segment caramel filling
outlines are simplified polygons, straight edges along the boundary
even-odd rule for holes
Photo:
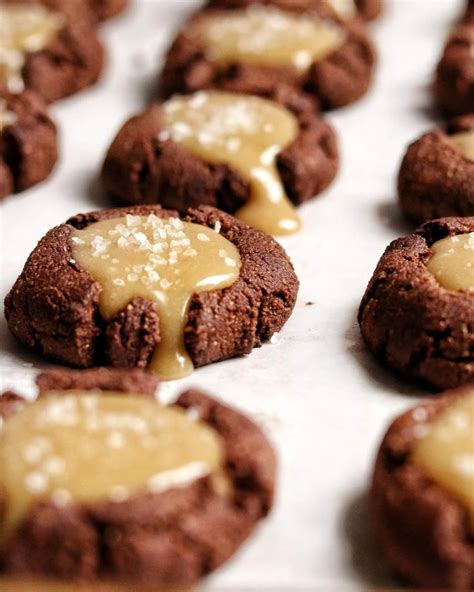
[[[446,289],[456,291],[474,291],[474,232],[446,238],[435,243],[431,247],[433,255],[428,264],[428,269],[436,278],[439,283]]]
[[[82,230],[71,229],[71,245],[74,258],[101,285],[100,310],[104,319],[110,320],[121,311],[135,298],[140,297],[154,304],[160,321],[161,340],[151,361],[151,369],[165,379],[181,378],[192,372],[193,364],[185,348],[184,333],[191,296],[196,293],[223,289],[232,285],[240,275],[240,256],[236,247],[214,230],[197,224],[185,223],[177,218],[162,219],[152,215],[145,217],[127,215],[122,218],[116,218],[95,223]]]
[[[474,130],[470,130],[472,131],[463,132],[450,136],[449,135],[449,140],[454,143],[459,150],[469,159],[474,160]]]
[[[198,93],[189,97],[176,97],[164,104],[164,132],[159,135],[161,139],[171,138],[175,142],[181,144],[191,153],[209,163],[224,163],[234,168],[250,184],[251,194],[249,202],[234,215],[250,225],[274,235],[292,234],[301,227],[300,221],[285,192],[276,164],[276,156],[297,137],[299,127],[296,118],[286,109],[270,101],[256,97],[213,91]]]
[[[357,8],[354,0],[324,0],[325,3],[330,6],[339,17],[343,20],[351,20],[357,16]]]
[[[127,396],[122,393],[94,394],[88,393],[70,394],[52,393],[6,418],[0,437],[0,487],[6,498],[6,509],[0,520],[1,527],[0,542],[4,541],[25,516],[34,502],[48,499],[60,507],[70,503],[87,504],[105,501],[123,501],[134,495],[148,492],[159,493],[171,488],[185,486],[204,476],[211,475],[223,480],[224,448],[218,433],[178,407],[163,407],[155,399],[138,396]]]
[[[24,87],[22,72],[27,54],[40,51],[48,46],[64,25],[64,19],[60,14],[52,12],[41,5],[17,3],[10,5],[0,5],[0,82],[4,81],[10,91],[16,93],[22,91]]]
[[[458,500],[467,508],[471,519],[471,528],[474,533],[474,389],[470,394],[453,404],[436,419],[431,425],[427,426],[428,433],[420,440],[415,449],[413,456],[413,460],[422,470],[426,474]]]
[[[204,18],[200,30],[201,39],[210,58],[222,65],[226,65],[238,62],[273,67],[293,67],[301,71],[307,71],[312,63],[322,60],[341,47],[347,38],[343,29],[335,24],[305,13],[301,14],[283,11],[277,8],[252,5],[248,9],[231,11],[224,14],[212,15]]]

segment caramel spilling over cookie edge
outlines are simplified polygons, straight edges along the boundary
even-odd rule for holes
[[[0,521],[0,545],[5,542],[36,501],[50,501],[59,507],[64,507],[72,503],[86,505],[103,502],[122,502],[134,496],[146,493],[161,493],[175,487],[186,487],[201,478],[210,476],[217,493],[226,496],[231,488],[225,473],[225,447],[221,437],[213,428],[198,419],[191,411],[174,406],[163,406],[151,397],[136,397],[122,393],[60,392],[53,391],[9,416],[4,421],[3,429],[0,433],[0,486],[6,497],[6,510]]]
[[[321,61],[343,46],[347,37],[346,31],[335,23],[304,12],[300,13],[286,11],[270,6],[251,5],[247,8],[227,11],[214,15],[206,15],[201,19],[198,29],[198,37],[210,59],[219,65],[226,66],[237,63],[274,67],[292,67],[301,72],[307,71],[313,63]]]
[[[249,183],[251,192],[249,202],[233,214],[239,219],[271,235],[284,235],[293,234],[301,228],[301,221],[287,195],[277,167],[277,155],[297,138],[300,127],[295,116],[287,109],[272,101],[258,97],[218,91],[202,91],[190,96],[176,96],[162,105],[162,121],[163,131],[158,135],[161,140],[169,139],[182,146],[193,155],[211,164],[226,164],[232,167]]]
[[[469,515],[471,532],[474,533],[474,387],[467,395],[454,402],[430,423],[417,425],[415,429],[418,440],[412,453],[411,458],[412,462],[441,487],[460,502],[466,509]]]
[[[474,292],[474,232],[454,236],[439,240],[430,247],[433,254],[427,265],[427,269],[432,273],[440,285],[445,288],[452,291],[461,291]]]
[[[28,54],[35,53],[46,48],[59,33],[65,24],[65,18],[60,13],[52,11],[42,5],[25,3],[20,1],[10,5],[0,4],[0,79],[5,80],[8,90],[13,93],[18,93],[24,90],[24,84],[22,72]]]
[[[166,381],[184,377],[192,372],[193,365],[184,343],[184,334],[190,301],[195,293],[219,290],[229,287],[237,280],[240,274],[241,263],[239,251],[233,244],[214,230],[202,225],[183,222],[178,218],[159,218],[152,214],[148,216],[127,215],[94,223],[81,230],[71,229],[70,243],[73,257],[101,286],[99,308],[104,319],[111,320],[135,298],[140,297],[153,303],[160,320],[160,332],[161,340],[156,349],[149,368]]]
[[[461,132],[448,136],[449,141],[455,145],[457,149],[461,151],[463,155],[469,159],[474,161],[474,130],[468,130],[470,131]]]

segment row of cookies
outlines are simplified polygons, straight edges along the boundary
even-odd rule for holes
[[[293,309],[298,283],[283,251],[268,237],[257,238],[234,219],[202,206],[216,206],[271,234],[287,234],[299,228],[299,221],[289,202],[301,203],[324,189],[336,175],[338,155],[333,131],[316,113],[316,102],[336,106],[352,101],[368,89],[373,69],[373,49],[358,18],[343,22],[325,2],[307,0],[290,6],[281,2],[247,2],[245,6],[209,6],[193,17],[169,50],[160,85],[171,93],[171,80],[175,80],[176,90],[191,80],[197,85],[196,73],[211,68],[214,80],[201,81],[207,90],[171,98],[162,105],[157,103],[125,125],[110,148],[103,169],[103,183],[116,201],[132,204],[157,203],[177,211],[187,225],[195,221],[212,228],[218,223],[224,237],[234,243],[234,271],[222,286],[207,282],[204,292],[233,284],[229,300],[234,304],[230,315],[227,300],[212,308],[213,323],[203,294],[190,303],[193,286],[182,296],[190,307],[177,310],[175,321],[186,339],[186,348],[181,335],[170,336],[154,307],[166,308],[170,299],[168,258],[156,258],[157,238],[163,232],[162,248],[172,260],[182,260],[187,249],[170,248],[173,232],[187,233],[175,213],[156,207],[139,207],[78,217],[48,234],[32,255],[6,301],[6,314],[11,332],[25,345],[63,362],[81,367],[100,364],[148,366],[158,343],[174,342],[178,368],[161,372],[162,376],[176,376],[188,368],[246,353],[280,329]],[[202,28],[222,31],[223,25],[232,44],[228,65],[222,71],[212,59],[214,48],[202,49]],[[144,235],[150,244],[126,264],[114,250],[126,239],[133,245]],[[71,232],[71,227],[81,231],[103,219],[113,221],[99,232],[96,224],[84,244],[95,254],[91,261],[80,257],[78,245],[85,240]],[[250,26],[265,32],[263,46],[239,52]],[[203,264],[203,242],[184,235],[183,240],[192,242],[190,262]],[[100,284],[110,286],[115,307],[108,309],[99,300]],[[217,245],[220,236],[209,242],[214,263],[222,263],[214,253],[228,251],[231,262],[231,246]],[[282,33],[293,39],[285,51],[278,50]],[[292,66],[296,55],[306,56],[304,68]],[[194,70],[180,72],[177,58]],[[84,287],[71,299],[69,286]],[[79,279],[77,260],[88,273]],[[362,9],[373,16],[377,11],[364,3]],[[333,99],[328,85],[315,80],[331,82],[337,100]],[[57,331],[58,310],[62,311],[61,331]],[[248,284],[254,289],[250,307],[248,301]],[[185,46],[190,44],[192,55],[182,56]],[[264,60],[272,59],[261,67],[255,60]],[[235,79],[232,73],[247,70]],[[175,227],[166,221],[173,217]]]
[[[437,101],[449,113],[467,113],[449,122],[443,127],[427,133],[409,147],[401,166],[398,181],[399,202],[404,213],[411,222],[425,223],[411,235],[393,242],[382,257],[368,287],[359,311],[359,321],[365,342],[378,359],[397,372],[437,389],[452,388],[474,381],[473,349],[474,345],[473,314],[474,267],[474,118],[474,95],[470,98],[470,71],[474,66],[474,57],[466,41],[456,42],[459,28],[467,35],[474,33],[471,21],[473,6],[469,0],[465,16],[451,38],[437,70],[434,88],[438,100],[441,86],[451,97],[451,105]],[[457,74],[451,78],[445,74],[448,67]]]
[[[474,64],[472,19],[474,3],[469,0],[465,18],[452,34],[436,73],[434,92],[439,106],[448,114],[463,114],[442,127],[428,133],[409,147],[401,166],[398,184],[400,206],[409,220],[423,225],[410,235],[393,242],[384,253],[370,282],[359,309],[359,323],[365,343],[378,360],[395,372],[431,389],[459,388],[444,393],[410,410],[394,421],[384,439],[376,461],[371,494],[371,509],[377,537],[391,565],[413,585],[435,589],[470,590],[474,585],[474,568],[472,542],[474,510],[474,281],[474,112],[472,71]]]
[[[2,525],[0,540],[0,573],[35,579],[35,589],[42,589],[38,579],[87,580],[91,586],[98,580],[151,583],[155,585],[193,585],[229,559],[273,505],[276,469],[275,454],[258,427],[238,412],[198,391],[186,391],[172,405],[162,406],[155,398],[157,376],[136,370],[104,370],[76,371],[57,369],[38,375],[39,398],[33,403],[9,391],[0,397],[2,436],[0,440],[0,466]],[[474,388],[468,387],[445,393],[412,408],[394,421],[384,438],[376,460],[371,490],[372,516],[379,539],[392,564],[410,583],[432,589],[471,590],[474,583],[471,542],[474,507],[472,492],[472,457],[465,452],[471,450],[474,425]]]
[[[197,393],[187,393],[172,406],[168,438],[182,451],[184,436],[192,449],[191,456],[168,459],[168,449],[162,451],[149,424],[144,426],[155,460],[166,456],[171,465],[143,464],[139,482],[124,482],[123,474],[134,473],[136,453],[145,458],[149,455],[116,425],[120,410],[133,425],[164,413],[155,402],[141,403],[139,399],[86,394],[89,388],[114,391],[148,392],[150,379],[129,372],[92,374],[61,371],[38,378],[43,397],[29,407],[14,395],[4,396],[4,471],[1,482],[9,488],[3,501],[8,528],[7,539],[0,553],[0,567],[5,573],[68,578],[121,578],[150,581],[155,584],[191,584],[228,558],[271,507],[275,476],[274,455],[259,430],[240,415]],[[6,301],[7,320],[14,335],[28,347],[68,364],[85,367],[96,364],[151,367],[166,377],[175,377],[195,366],[250,352],[282,327],[294,307],[299,282],[284,251],[273,239],[210,207],[186,210],[197,201],[180,206],[181,217],[158,206],[140,206],[79,216],[52,230],[35,249]],[[324,153],[312,168],[312,175],[300,173],[294,190],[309,197],[315,186],[323,188],[335,173],[334,137],[327,125],[313,115],[313,102],[294,93],[301,106],[301,130],[307,130],[306,145]],[[131,196],[147,188],[146,166],[153,171],[154,137],[164,130],[151,128],[144,144],[134,136],[124,143],[145,156],[142,168],[132,161],[136,181]],[[201,180],[173,145],[166,158],[176,178],[195,174],[193,186],[199,187]],[[224,178],[220,194],[225,199],[227,187],[242,186],[244,198],[249,191],[236,175],[222,167],[213,175]],[[251,100],[269,110],[272,117],[261,125],[288,120],[291,132],[294,120],[274,104]],[[114,448],[130,449],[129,466],[121,455],[117,475],[111,471]],[[177,188],[155,177],[161,195],[173,195]],[[69,472],[71,465],[84,476],[84,491],[77,491],[77,478]],[[38,455],[34,443],[39,436],[48,451]],[[251,118],[250,140],[261,132]],[[91,495],[91,483],[99,472],[103,477]],[[301,147],[293,157],[293,169],[305,152]],[[127,178],[123,172],[114,178],[117,188]],[[248,102],[233,112],[245,117]],[[57,539],[68,541],[66,550],[55,545]],[[219,122],[228,122],[233,113],[224,112]],[[150,120],[159,119],[159,107],[155,108]],[[97,429],[97,423],[107,423],[108,430]],[[206,96],[193,97],[201,106]],[[192,408],[183,419],[181,408]],[[114,170],[110,159],[104,170]],[[203,187],[202,196],[209,192],[209,184]],[[94,441],[92,452],[85,444]],[[307,184],[303,194],[297,186]],[[234,194],[227,190],[231,205]]]
[[[442,126],[430,131],[410,145],[401,165],[398,185],[399,203],[402,210],[409,220],[418,224],[436,218],[448,216],[474,216],[474,78],[472,74],[474,66],[474,56],[472,49],[474,42],[474,6],[472,1],[468,0],[466,11],[461,21],[451,33],[436,71],[433,86],[433,92],[436,103],[443,115],[447,117],[455,117]]]
[[[286,117],[287,133],[277,139],[290,149],[279,157],[279,176],[272,170],[274,186],[283,177],[285,188],[280,181],[281,201],[286,201],[285,191],[296,205],[325,189],[337,173],[338,156],[335,138],[331,128],[316,116],[317,107],[334,108],[349,104],[365,93],[370,85],[374,64],[374,52],[360,17],[374,18],[380,10],[380,1],[355,3],[351,0],[334,4],[320,0],[306,0],[302,2],[257,2],[212,2],[189,21],[170,49],[159,85],[159,95],[165,99],[175,93],[189,93],[201,89],[218,89],[230,93],[258,95],[274,101],[291,113],[272,111],[275,116]],[[5,8],[10,38],[5,37],[8,51],[13,54],[16,71],[7,71],[7,87],[33,89],[50,102],[70,94],[96,81],[102,67],[103,53],[89,19],[83,17],[84,2],[70,0],[60,3],[61,14],[37,4],[12,3],[12,7]],[[140,137],[131,145],[136,146],[144,141],[144,129],[148,126],[148,144],[156,143],[159,108],[157,104],[142,119],[136,117],[113,146],[104,171],[104,185],[118,203],[157,203],[166,192],[158,191],[156,180],[181,194],[177,204],[160,201],[161,205],[185,208],[200,203],[223,206],[232,213],[249,200],[248,182],[241,163],[217,172],[208,170],[206,188],[196,197],[193,183],[175,188],[176,168],[188,168],[193,164],[185,153],[178,155],[177,164],[170,170],[166,164],[175,160],[166,150],[159,162],[143,163],[143,154],[129,153],[120,146],[123,135],[130,143],[133,132]],[[2,136],[4,140],[2,194],[26,188],[46,177],[51,171],[57,158],[57,141],[55,129],[41,105],[27,109],[15,106],[18,98],[5,94],[2,98]],[[41,139],[48,148],[40,162],[26,163],[25,167],[14,166],[12,152],[17,160],[41,149]],[[221,192],[222,184],[230,189],[229,203],[220,203],[215,194]],[[17,146],[15,140],[27,127],[32,143]],[[43,28],[40,46],[29,47],[38,26]],[[136,188],[139,167],[147,168],[147,177],[142,179],[144,187]],[[300,225],[287,202],[284,208],[294,220],[289,223],[293,230]],[[174,144],[184,126],[178,125],[178,131],[171,139]],[[286,45],[279,44],[283,34],[288,37]],[[29,106],[32,98],[27,95],[22,102]],[[152,150],[161,156],[162,150],[160,145]],[[244,39],[259,39],[254,46]],[[296,166],[295,158],[306,161]],[[208,160],[217,155],[207,153]],[[226,157],[233,157],[229,148]]]
[[[281,235],[296,232],[302,224],[293,207],[318,195],[332,183],[338,171],[339,159],[335,134],[329,124],[320,117],[319,110],[344,106],[360,98],[370,86],[375,60],[373,48],[354,2],[337,3],[338,13],[330,2],[313,0],[295,2],[254,0],[243,2],[211,2],[189,19],[169,49],[158,85],[159,102],[153,103],[146,111],[131,118],[121,129],[109,149],[102,171],[102,184],[114,203],[119,205],[156,204],[184,212],[190,207],[205,205],[217,207],[270,234]],[[360,14],[375,18],[380,10],[380,2],[360,2]]]
[[[287,196],[295,203],[301,203],[328,186],[336,174],[338,157],[335,138],[330,126],[316,114],[316,101],[328,104],[328,95],[320,84],[309,87],[309,78],[331,80],[340,104],[356,98],[369,87],[373,66],[373,50],[359,19],[341,20],[328,4],[315,0],[288,4],[277,0],[217,6],[213,3],[192,17],[169,51],[160,85],[169,89],[172,78],[177,86],[198,80],[193,72],[181,71],[176,61],[187,44],[192,52],[183,62],[199,71],[210,69],[223,75],[205,84],[206,89],[153,104],[145,113],[131,119],[119,133],[107,155],[102,174],[105,187],[117,201],[132,204],[129,208],[77,216],[50,232],[35,249],[6,300],[6,316],[11,333],[27,347],[62,362],[83,368],[96,364],[145,367],[153,363],[162,377],[174,378],[189,372],[192,367],[247,353],[281,329],[293,310],[299,283],[284,251],[268,236],[257,233],[251,226],[265,230],[269,235],[295,232],[300,224]],[[226,31],[225,39],[232,39],[230,61],[222,70],[213,63],[214,48],[199,49],[207,29]],[[264,45],[239,53],[251,27],[259,29]],[[228,89],[233,73],[246,68],[247,76],[238,75],[238,93]],[[306,55],[306,66],[301,69],[292,65],[296,55]],[[286,50],[279,49],[282,33],[289,39]],[[215,210],[215,206],[235,214],[241,221]],[[373,16],[378,11],[365,4],[361,8]],[[266,92],[254,85],[266,77]],[[154,352],[158,350],[167,358],[164,364]],[[222,283],[211,281],[213,271]],[[182,272],[179,284],[172,281]],[[204,226],[218,232],[205,233]],[[125,244],[130,252],[120,251]]]
[[[423,454],[417,454],[416,462],[412,462],[411,453],[414,446],[420,439],[419,434],[435,420],[435,410],[443,420],[441,412],[445,410],[440,404],[433,405],[433,413],[429,413],[424,409],[418,409],[411,415],[404,419],[400,428],[397,424],[391,431],[383,447],[374,482],[374,498],[380,511],[378,516],[379,533],[382,538],[385,534],[384,545],[388,550],[393,562],[401,572],[413,581],[420,584],[449,586],[455,589],[461,589],[472,585],[472,571],[469,561],[469,545],[465,545],[466,533],[466,513],[463,504],[453,503],[451,494],[453,482],[445,486],[437,484],[437,481],[442,483],[442,479],[437,479],[435,474],[430,480],[425,479],[429,470],[420,458]],[[420,266],[428,262],[429,255],[426,250],[437,241],[428,238],[428,233],[420,233],[416,236],[422,236],[426,242],[425,250],[417,261],[418,265],[414,273],[409,269],[407,274],[400,264],[395,271],[400,273],[394,274],[393,267],[397,261],[403,262],[412,259],[418,255],[420,245],[415,245],[415,251],[410,250],[394,257],[387,262],[380,275],[373,282],[373,289],[367,309],[372,310],[377,304],[382,292],[376,292],[378,287],[389,289],[390,294],[396,292],[390,282],[391,275],[395,275],[395,281],[399,280],[400,291],[412,292],[414,281],[410,279],[410,272],[416,280],[421,274],[426,281],[427,277],[425,269]],[[427,559],[423,556],[423,542],[426,542],[426,531],[432,528],[436,529],[440,528],[438,517],[448,510],[451,517],[445,527],[449,530],[450,537],[446,544],[444,538],[437,537],[430,547],[430,553]],[[445,221],[435,223],[438,227],[436,236],[440,239],[448,237],[456,237],[470,233],[469,227],[461,224],[465,221],[458,221],[460,225],[455,227],[454,221]],[[121,211],[122,216],[126,221],[121,220],[120,224],[124,223],[126,227],[125,231],[118,227],[119,223],[114,222],[114,227],[106,229],[108,233],[111,231],[116,232],[117,242],[121,239],[129,239],[127,232],[136,233],[134,229],[140,221],[132,217],[127,220],[126,216],[136,216],[140,214],[135,211]],[[417,508],[422,516],[431,511],[433,506],[427,503],[434,497],[439,501],[435,515],[422,522],[418,529],[413,527],[413,513],[406,511],[407,500]],[[17,298],[18,303],[34,313],[38,310],[33,288],[30,294],[19,294]],[[400,332],[402,336],[416,319],[416,315],[426,319],[426,315],[421,315],[420,298],[424,298],[424,294],[419,292],[414,301],[418,307],[409,318],[410,322],[402,326]],[[374,311],[374,318],[378,321],[387,314],[387,310],[403,310],[404,301],[402,297],[401,301]],[[43,297],[39,299],[42,303],[53,296],[52,282],[58,278],[57,274],[63,268],[53,266],[51,270],[56,271],[56,275],[52,274]],[[104,242],[110,240],[111,235],[104,236],[104,241],[99,240],[95,242],[94,248],[101,257],[108,254],[111,259],[103,259],[107,262],[114,258],[113,253],[107,253],[108,246],[103,250]],[[67,345],[68,341],[64,338],[67,333],[67,327],[62,327],[58,333],[50,336],[53,341],[57,339],[57,344]],[[79,247],[83,246],[84,238],[92,243],[101,233],[88,237],[74,234],[75,241],[71,240],[74,245]],[[123,327],[137,327],[137,319],[133,314],[129,317],[123,319]],[[47,314],[37,324],[33,324],[31,331],[32,336],[46,325]],[[42,254],[38,252],[43,267],[49,256],[53,257],[54,253],[44,249]],[[86,217],[76,223],[79,231],[86,230],[90,222]],[[388,322],[383,331],[383,337],[385,338],[398,323]],[[34,261],[29,267],[33,285],[33,271],[43,268]],[[72,318],[76,312],[73,306],[66,308],[65,318]],[[132,548],[143,551],[143,539],[137,539],[132,542],[137,544]],[[208,348],[212,338],[216,340],[216,333],[211,333],[211,338],[207,338],[203,345]],[[388,360],[394,350],[402,351],[396,343],[394,347],[389,347]],[[222,220],[214,220],[213,228],[221,230]],[[126,352],[128,343],[134,343],[133,337],[130,341],[124,340],[121,350]],[[420,492],[429,485],[428,502]],[[73,251],[73,257],[66,263],[73,268],[77,257]],[[454,403],[460,395],[454,395],[449,397],[449,404]],[[466,373],[454,371],[450,376],[460,374],[461,379],[466,377]],[[58,318],[58,309],[49,311],[53,318]],[[405,548],[412,548],[414,553],[407,558]],[[103,214],[91,216],[93,221],[99,221]],[[402,435],[404,439],[405,448],[398,447]],[[282,280],[283,286],[292,274],[287,274]],[[153,218],[146,223],[156,227],[156,222]],[[444,224],[449,227],[443,235],[441,228]],[[149,317],[143,326],[150,327],[151,323]],[[466,299],[466,309],[468,315],[470,300]],[[456,497],[462,497],[456,489],[452,495]],[[113,276],[113,280],[126,281],[121,277]],[[156,554],[150,554],[150,561],[156,560]],[[436,337],[428,332],[428,338],[433,338],[433,344]],[[128,271],[140,273],[144,270],[135,270],[133,268]],[[415,349],[417,353],[422,353],[423,347]],[[458,363],[457,352],[452,362]],[[464,324],[457,334],[462,333],[465,328]],[[78,259],[81,266],[81,254],[78,248],[79,255]],[[44,343],[47,348],[49,339],[45,338]],[[433,355],[435,365],[439,356]],[[138,553],[133,556],[142,559],[142,555]],[[431,360],[427,367],[433,367],[433,361]],[[416,420],[414,424],[407,420],[412,418]],[[411,240],[399,241],[409,243],[416,242]],[[462,310],[460,319],[466,318]],[[234,227],[237,223],[229,218]],[[464,553],[458,552],[462,545]],[[129,547],[125,547],[124,552],[129,552]],[[78,342],[82,335],[77,334]],[[418,465],[424,468],[417,471]],[[152,538],[155,543],[156,532]],[[141,265],[134,261],[132,265]],[[469,371],[468,361],[465,365]],[[467,432],[469,438],[469,422]],[[436,238],[433,231],[432,239]],[[123,334],[128,340],[128,334]],[[120,540],[128,539],[122,536]],[[97,342],[101,344],[101,337]],[[455,512],[455,521],[452,516]],[[118,217],[117,210],[114,215]],[[469,330],[466,337],[469,338]],[[468,360],[470,355],[468,348]],[[134,282],[133,278],[128,281]],[[442,528],[445,523],[441,522]],[[174,238],[180,240],[179,236]],[[156,271],[152,268],[150,272]],[[457,547],[452,551],[453,546]],[[454,411],[458,411],[457,406]]]
[[[46,179],[52,171],[58,159],[58,131],[48,112],[47,103],[51,103],[72,95],[96,83],[104,67],[104,51],[97,32],[97,23],[113,16],[125,8],[126,0],[91,1],[87,0],[8,0],[0,4],[0,198],[29,188]]]
[[[10,391],[0,397],[1,438],[0,443],[0,467],[2,523],[0,542],[0,574],[33,579],[39,591],[43,577],[87,581],[92,588],[97,581],[141,582],[157,586],[194,585],[230,558],[272,508],[276,473],[275,456],[271,446],[258,427],[240,413],[198,391],[186,391],[174,403],[164,406],[155,399],[157,376],[137,370],[99,370],[77,371],[57,369],[38,375],[39,398],[33,403]],[[423,402],[396,419],[385,436],[376,459],[371,488],[371,512],[377,536],[392,565],[409,583],[431,589],[471,590],[474,583],[472,555],[472,525],[474,516],[472,464],[472,437],[474,426],[474,389],[471,385]]]

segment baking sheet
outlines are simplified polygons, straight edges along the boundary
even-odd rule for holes
[[[189,385],[199,386],[247,412],[266,429],[277,448],[280,460],[278,496],[275,511],[241,552],[208,582],[209,590],[281,588],[294,590],[306,588],[355,590],[392,584],[390,576],[368,533],[365,493],[376,448],[391,417],[414,403],[421,392],[398,380],[377,365],[365,351],[355,321],[357,306],[378,259],[391,240],[410,231],[399,215],[395,201],[395,178],[406,145],[434,123],[429,91],[430,80],[445,39],[461,9],[461,0],[388,0],[387,12],[372,30],[381,55],[377,79],[371,94],[359,103],[329,116],[340,135],[342,167],[338,180],[323,196],[300,209],[306,229],[299,235],[281,241],[292,258],[301,281],[300,295],[293,317],[273,342],[247,357],[203,368],[186,380],[162,385],[162,396],[169,399]],[[13,284],[31,250],[47,230],[75,214],[108,206],[98,187],[95,179],[106,149],[125,118],[143,107],[151,97],[161,55],[184,16],[200,3],[192,0],[135,0],[135,5],[121,18],[104,26],[102,34],[109,51],[109,65],[100,85],[52,108],[62,134],[62,160],[53,177],[38,188],[8,199],[0,206],[1,250],[1,298]],[[0,387],[33,394],[32,379],[38,368],[45,367],[38,358],[22,351],[10,338],[3,318],[0,322]]]

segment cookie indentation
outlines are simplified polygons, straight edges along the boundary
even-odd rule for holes
[[[433,255],[428,264],[429,271],[435,276],[437,280],[444,288],[455,291],[474,291],[474,232],[473,232],[445,238],[433,244],[431,248]]]
[[[237,218],[272,235],[292,234],[301,228],[301,222],[287,196],[275,162],[278,154],[297,137],[299,129],[297,118],[285,108],[265,99],[215,91],[198,93],[190,97],[175,97],[163,105],[165,131],[160,134],[161,139],[170,139],[183,146],[194,155],[210,163],[225,163],[236,169],[250,183],[251,193],[249,202],[235,213]]]
[[[243,63],[272,66],[288,66],[304,72],[308,70],[312,63],[322,60],[342,46],[347,38],[345,32],[335,24],[305,13],[300,14],[283,11],[275,7],[253,5],[246,9],[233,11],[226,14],[209,15],[203,21],[201,27],[202,41],[210,58],[220,64]]]
[[[470,515],[472,532],[474,532],[474,388],[469,395],[460,399],[448,408],[427,428],[428,432],[416,446],[413,456],[413,461],[430,477],[464,504]]]
[[[91,504],[104,501],[123,501],[139,493],[159,493],[175,487],[183,487],[202,477],[210,475],[216,478],[216,487],[226,486],[226,480],[223,476],[224,448],[220,437],[214,430],[179,407],[164,407],[152,398],[126,396],[122,393],[96,394],[89,393],[52,393],[6,418],[0,438],[0,484],[5,494],[6,508],[1,521],[1,540],[5,541],[36,501],[50,501],[59,506],[71,504]]]
[[[152,214],[146,216],[129,215],[97,222],[81,230],[71,230],[71,246],[74,258],[101,285],[100,308],[103,318],[110,321],[134,299],[139,298],[153,302],[159,315],[161,340],[151,361],[151,369],[165,379],[176,379],[192,373],[193,365],[184,344],[184,330],[187,323],[187,313],[192,296],[197,293],[218,290],[231,286],[239,277],[241,264],[239,252],[234,245],[214,230],[198,224],[186,223],[177,218],[160,218]]]
[[[40,5],[19,3],[0,6],[0,81],[4,81],[10,92],[20,93],[24,88],[24,83],[22,75],[22,71],[27,55],[45,49],[57,35],[65,23],[63,16]]]

